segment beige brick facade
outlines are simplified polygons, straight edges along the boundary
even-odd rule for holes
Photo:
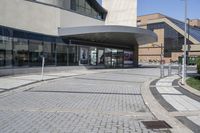
[[[160,62],[161,51],[162,49],[165,53],[168,44],[170,48],[173,43],[173,41],[169,39],[169,37],[167,36],[172,36],[174,35],[166,35],[165,28],[156,28],[152,30],[156,33],[158,37],[158,41],[154,43],[150,44],[140,45],[139,48],[139,61],[142,62]],[[151,14],[149,15],[139,16],[137,20],[137,23],[138,27],[142,28],[147,29],[148,24],[158,24],[167,17],[165,15],[159,14]],[[170,52],[170,56],[164,56],[163,60],[164,59],[166,63],[169,63],[170,61],[174,62],[178,61],[178,57],[181,56],[182,56],[183,52],[181,48],[180,47],[182,46],[179,46],[179,49],[175,50],[174,49]],[[199,56],[200,54],[200,46],[199,44],[195,45],[191,44],[190,43],[191,47],[189,54],[191,56]],[[190,20],[190,25],[195,26],[200,26],[200,21],[198,20]],[[179,33],[179,29],[175,29],[173,30],[177,32],[176,34],[181,34],[183,33]],[[177,28],[173,26],[175,25],[170,26],[172,28]],[[162,47],[161,49],[161,45],[162,43]],[[195,41],[194,43],[196,43]],[[178,41],[178,38],[177,39]]]

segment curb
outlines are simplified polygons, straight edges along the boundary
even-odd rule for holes
[[[188,91],[191,93],[196,94],[194,95],[200,96],[200,91],[197,90],[193,88],[186,84],[184,85],[181,84],[181,80],[179,80],[178,83],[179,86]]]
[[[159,103],[152,94],[149,88],[150,87],[150,83],[154,81],[155,80],[157,79],[153,79],[153,80],[146,81],[142,86],[141,88],[141,92],[145,103],[149,108],[152,114],[159,120],[163,120],[167,122],[168,124],[172,126],[172,129],[168,129],[172,132],[175,133],[194,133],[191,130],[184,125],[178,120],[172,116],[170,116],[169,112],[160,105]]]

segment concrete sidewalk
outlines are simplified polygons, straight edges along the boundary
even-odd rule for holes
[[[56,72],[49,72],[44,74],[43,79],[42,78],[41,74],[34,74],[18,75],[6,76],[0,77],[0,93],[6,92],[21,87],[32,84],[39,82],[50,80],[61,78],[73,76],[88,74],[103,72],[112,71],[114,70],[103,69],[95,70],[87,70],[81,69],[79,70],[66,71]]]
[[[190,91],[187,90],[180,86],[179,86],[178,82],[180,79],[181,78],[177,75],[172,75],[174,76],[171,76],[156,80],[150,83],[150,90],[151,92],[159,103],[163,107],[168,111],[168,115],[169,115],[177,119],[195,133],[199,133],[200,131],[200,120],[199,122],[200,116],[200,96],[190,92]]]

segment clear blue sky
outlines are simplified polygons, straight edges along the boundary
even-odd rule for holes
[[[184,0],[138,0],[138,15],[141,15],[155,13],[161,13],[171,17],[176,18],[174,19],[184,20]],[[200,18],[200,0],[188,0],[188,18],[192,19],[195,18]]]
[[[171,17],[176,18],[174,19],[184,20],[184,0],[138,0],[138,15],[142,15],[154,13],[161,13]],[[188,0],[188,18],[192,19],[196,18],[200,19],[200,0]],[[101,4],[101,0],[96,0],[99,1]]]

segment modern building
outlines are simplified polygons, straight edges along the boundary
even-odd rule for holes
[[[0,0],[0,69],[11,68],[28,68],[41,65],[42,57],[45,57],[45,66],[67,66],[86,65],[112,67],[130,67],[137,66],[138,62],[138,44],[143,44],[156,41],[157,37],[153,32],[144,29],[136,28],[137,6],[137,0],[128,0],[124,1],[120,0],[103,0],[103,7],[95,0]]]
[[[164,59],[166,63],[173,62],[177,62],[179,57],[183,56],[183,50],[185,27],[185,23],[181,21],[175,19],[162,14],[156,13],[157,14],[152,14],[141,16],[138,17],[137,21],[138,27],[150,30],[156,33],[158,37],[158,41],[153,43],[149,43],[144,45],[139,46],[139,61],[142,62],[160,62],[161,51],[165,52],[164,53]],[[192,20],[189,20],[187,32],[188,56],[200,56],[200,20],[196,19]]]

